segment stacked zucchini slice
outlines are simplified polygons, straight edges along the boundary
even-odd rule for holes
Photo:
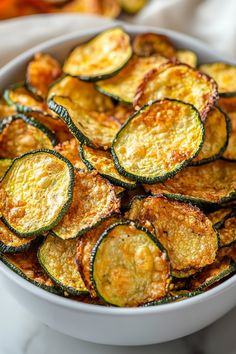
[[[13,84],[6,88],[0,101],[0,213],[0,258],[7,266],[33,284],[56,294],[87,303],[123,307],[154,306],[182,300],[198,295],[232,276],[236,270],[236,163],[236,117],[236,67],[225,63],[202,64],[198,69],[197,54],[187,49],[177,49],[165,35],[150,33],[141,34],[132,39],[120,26],[107,30],[73,49],[62,65],[48,53],[37,53],[28,64],[24,82]]]

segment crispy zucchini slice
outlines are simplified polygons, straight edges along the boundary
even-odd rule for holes
[[[134,220],[142,224],[148,220],[154,225],[156,232],[156,236],[166,249],[169,255],[172,269],[172,274],[177,277],[183,277],[183,272],[188,276],[192,273],[197,271],[203,267],[214,262],[218,248],[218,238],[210,220],[197,208],[190,204],[176,201],[160,196],[136,197],[133,201],[130,210],[127,215],[129,219]]]
[[[40,247],[38,253],[38,258],[40,263],[44,270],[52,280],[54,282],[64,291],[68,292],[69,294],[76,295],[87,294],[88,291],[85,285],[77,268],[75,257],[76,255],[76,250],[77,240],[61,240],[55,237],[48,235],[46,239]]]
[[[9,167],[12,163],[12,159],[8,158],[0,158],[0,178],[2,178],[2,177],[5,173]]]
[[[31,117],[28,117],[22,114],[18,114],[4,119],[0,122],[0,157],[5,158],[14,158],[19,156],[25,153],[33,150],[44,149],[52,149],[57,143],[57,139],[54,133],[52,132],[45,126]]]
[[[236,211],[234,210],[233,210],[226,215],[222,219],[217,225],[216,223],[216,227],[218,230],[220,247],[224,247],[229,246],[236,242]]]
[[[72,201],[72,197],[74,181],[74,171],[73,167],[69,161],[56,152],[51,150],[37,150],[26,154],[15,159],[5,174],[1,182],[1,186],[4,196],[2,215],[4,223],[16,234],[22,236],[29,236],[38,235],[45,231],[50,230],[53,226],[57,225],[67,211]]]
[[[73,200],[70,208],[67,213],[61,221],[52,231],[53,234],[64,240],[75,238],[81,235],[101,222],[102,220],[110,215],[119,211],[120,202],[115,193],[113,186],[105,179],[98,175],[97,171],[90,172],[82,170],[75,170],[75,182],[73,196]]]
[[[123,187],[127,189],[131,189],[136,187],[136,182],[129,179],[121,175],[120,174],[115,167],[115,165],[110,152],[91,148],[85,145],[80,145],[80,155],[83,161],[88,168],[88,169],[93,170],[93,169],[97,170],[100,175],[107,179],[115,185]]]
[[[200,149],[203,142],[204,134],[204,129],[198,112],[193,106],[179,101],[166,99],[162,101],[157,101],[145,106],[131,117],[118,133],[113,142],[112,149],[112,154],[116,167],[120,173],[126,177],[145,183],[153,183],[165,180],[174,175],[189,163],[196,155]]]
[[[206,121],[204,123],[205,133],[205,137],[204,142],[201,149],[199,153],[193,160],[190,165],[199,165],[207,163],[216,160],[222,156],[226,149],[228,145],[231,128],[231,123],[229,118],[226,113],[223,112],[220,108],[214,107],[207,115]]]
[[[75,76],[85,81],[96,81],[113,76],[128,62],[132,54],[132,50],[129,37],[121,27],[114,27],[103,32],[87,42],[76,47],[70,54],[64,64],[63,71],[70,76]]]
[[[0,119],[2,119],[13,115],[17,113],[15,109],[14,108],[14,107],[8,105],[5,100],[4,98],[0,98]]]
[[[210,108],[210,107],[214,105],[218,97],[217,84],[213,79],[193,68],[185,64],[176,64],[168,63],[148,73],[138,88],[134,102],[134,106],[142,107],[145,104],[151,101],[167,98],[177,99],[194,105],[201,115],[203,121]]]
[[[172,178],[164,182],[153,185],[145,185],[145,190],[154,194],[160,193],[174,197],[178,200],[189,201],[194,204],[201,205],[221,204],[234,199],[236,195],[236,165],[222,160],[218,160],[205,165],[193,167],[188,167]]]
[[[120,0],[121,5],[122,9],[123,10],[129,14],[134,14],[138,12],[144,7],[147,2],[147,0]]]
[[[82,143],[86,143],[92,147],[101,147],[105,149],[109,148],[116,134],[120,128],[120,123],[111,116],[105,113],[101,113],[94,111],[87,111],[80,107],[80,105],[76,103],[71,101],[70,98],[57,96],[54,96],[49,102],[49,107],[61,117],[65,122],[68,126],[73,135]]]
[[[205,73],[210,76],[217,82],[220,96],[225,97],[236,96],[236,66],[232,65],[222,62],[216,62],[214,63],[204,64],[200,65],[199,70]]]
[[[93,250],[91,258],[91,277],[95,288],[99,296],[106,302],[112,305],[122,307],[131,307],[140,305],[146,302],[156,300],[164,297],[167,293],[170,280],[170,267],[167,253],[157,239],[146,229],[130,221],[114,224],[102,234]]]
[[[86,286],[90,293],[91,298],[97,297],[97,294],[92,283],[90,275],[90,262],[91,256],[93,249],[101,235],[107,228],[114,224],[118,222],[119,220],[118,216],[113,216],[102,221],[99,225],[82,235],[79,239],[77,245],[76,260],[78,267],[79,271]]]
[[[96,87],[100,92],[113,98],[123,103],[128,104],[132,104],[137,90],[145,76],[151,69],[157,68],[168,60],[164,57],[159,55],[157,56],[149,57],[145,58],[133,57],[125,67],[115,77],[105,80],[100,81],[96,83]]]
[[[231,135],[230,133],[228,144],[226,149],[223,154],[223,158],[230,161],[236,161],[236,112],[231,112],[233,113],[229,113],[229,117],[231,121]]]
[[[145,34],[140,34],[135,37],[133,43],[133,50],[136,55],[142,57],[147,57],[159,54],[160,55],[167,58],[171,59],[176,56],[176,50],[175,48],[169,39],[169,38],[164,35],[152,33],[143,33]]]
[[[182,50],[178,50],[176,54],[176,57],[179,62],[183,63],[195,68],[197,65],[198,60],[197,56],[195,52],[188,50],[184,50],[184,49]]]
[[[70,161],[75,168],[83,169],[87,169],[86,165],[85,165],[80,156],[79,152],[80,146],[79,142],[75,139],[73,137],[73,139],[66,141],[54,147],[55,151],[59,152],[59,153]]]
[[[61,76],[62,70],[60,63],[54,58],[51,55],[43,53],[37,53],[29,63],[26,70],[26,83],[27,87],[32,93],[41,98],[46,99],[48,91],[50,84]]]
[[[100,93],[95,89],[94,84],[85,82],[78,79],[79,78],[74,78],[69,76],[65,76],[54,83],[51,87],[48,94],[48,100],[55,96],[61,96],[70,98],[73,102],[78,102],[80,106],[84,109],[89,111],[106,112],[112,110],[114,106],[112,99]]]

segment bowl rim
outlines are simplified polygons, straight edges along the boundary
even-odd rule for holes
[[[65,308],[76,310],[86,313],[94,313],[100,315],[112,316],[114,315],[119,316],[154,315],[175,310],[183,310],[190,307],[195,304],[201,303],[213,298],[236,286],[236,274],[217,286],[203,293],[187,299],[183,301],[164,304],[157,306],[129,308],[109,307],[84,303],[67,298],[51,293],[40,288],[21,277],[8,267],[0,260],[1,265],[0,270],[6,277],[25,290],[38,297],[49,302]],[[37,51],[48,50],[52,47],[62,44],[70,40],[79,39],[84,36],[92,36],[106,29],[118,26],[122,26],[126,31],[131,33],[154,32],[163,34],[179,40],[188,42],[197,47],[199,51],[202,50],[210,56],[214,56],[222,60],[236,64],[233,60],[214,50],[209,49],[207,45],[195,38],[179,32],[163,28],[147,26],[141,26],[126,24],[120,21],[87,30],[82,30],[57,37],[41,43],[22,53],[5,65],[0,70],[0,76],[4,73],[9,71],[17,65],[22,63]]]

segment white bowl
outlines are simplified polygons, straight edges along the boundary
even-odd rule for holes
[[[80,339],[93,342],[115,345],[144,345],[164,342],[184,336],[201,329],[219,318],[236,305],[236,274],[232,277],[213,289],[205,293],[181,302],[146,308],[109,308],[81,303],[49,293],[35,286],[18,276],[1,262],[1,270],[3,285],[7,287],[12,295],[28,310],[49,326],[61,332]],[[48,52],[63,60],[71,49],[78,43],[85,41],[98,32],[93,30],[63,36],[46,42],[24,53],[13,60],[0,70],[0,91],[12,83],[22,79],[25,71],[26,64],[34,53],[38,51]],[[164,29],[125,25],[125,29],[132,35],[144,32],[151,31],[168,35],[178,47],[193,50],[198,54],[200,62],[208,62],[227,59],[212,51],[208,47],[197,40],[182,34]]]

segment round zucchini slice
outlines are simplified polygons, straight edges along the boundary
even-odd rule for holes
[[[147,221],[151,222],[155,228],[156,232],[156,236],[166,249],[169,255],[172,269],[172,275],[179,277],[186,277],[199,270],[203,267],[214,262],[218,248],[218,238],[210,220],[197,208],[187,203],[179,202],[160,196],[138,197],[133,200],[130,210],[127,215],[129,219],[134,220],[142,224]]]
[[[176,50],[172,43],[170,42],[169,38],[164,35],[152,33],[145,33],[143,34],[138,35],[134,38],[133,45],[133,50],[136,55],[142,57],[147,57],[155,55],[161,55],[164,57],[171,59],[176,56]]]
[[[232,65],[222,62],[216,62],[214,63],[204,64],[200,65],[199,70],[205,73],[210,76],[217,82],[220,96],[225,97],[236,96],[236,66]]]
[[[146,229],[130,221],[114,224],[104,232],[99,239],[93,251],[91,258],[91,277],[95,288],[99,296],[106,302],[112,305],[122,307],[129,307],[138,306],[146,302],[156,300],[164,297],[167,293],[170,280],[170,267],[168,257],[166,252],[162,246],[152,234]]]
[[[214,107],[208,114],[205,122],[204,123],[205,133],[205,137],[204,142],[201,149],[199,153],[193,160],[190,165],[199,165],[207,163],[216,160],[222,156],[228,145],[231,128],[230,120],[226,114],[220,108]]]
[[[233,113],[229,113],[229,117],[231,121],[231,127],[232,125],[231,133],[229,137],[229,139],[227,147],[223,154],[223,158],[230,161],[236,161],[236,112],[231,112]]]
[[[164,182],[153,185],[145,185],[146,192],[150,192],[153,194],[164,193],[165,195],[173,197],[178,200],[188,201],[196,205],[205,206],[213,204],[220,204],[234,199],[236,195],[236,164],[235,164],[221,160],[219,160],[200,166],[192,167],[188,167],[172,178]]]
[[[108,180],[115,185],[123,187],[127,189],[132,189],[136,187],[136,182],[129,179],[121,175],[120,174],[115,167],[114,162],[110,153],[110,152],[91,148],[85,145],[80,145],[80,153],[81,157],[88,169],[93,170],[93,169],[97,170],[100,175]]]
[[[197,154],[202,146],[204,135],[204,129],[198,112],[193,106],[180,101],[167,99],[162,101],[157,101],[145,106],[131,117],[118,133],[113,142],[112,150],[112,154],[116,167],[121,174],[131,179],[146,183],[153,183],[163,181],[174,175],[189,163]]]
[[[0,157],[0,178],[2,178],[2,177],[5,173],[9,167],[12,163],[12,159],[8,158],[3,158],[1,159]]]
[[[113,76],[128,62],[132,54],[132,50],[129,36],[119,27],[114,27],[101,33],[91,40],[86,43],[80,45],[71,52],[64,64],[63,71],[70,76],[75,76],[85,81],[96,81]]]
[[[3,119],[0,123],[0,156],[3,158],[14,158],[19,156],[25,153],[33,150],[44,149],[52,149],[57,143],[57,139],[54,133],[52,132],[45,126],[33,118],[28,117],[22,114],[19,114],[14,116]]]
[[[0,98],[0,120],[7,117],[11,116],[17,113],[15,109],[14,108],[14,107],[8,105],[4,99],[2,98]]]
[[[38,235],[45,231],[49,230],[56,225],[57,225],[69,208],[72,201],[72,197],[74,182],[74,169],[70,162],[55,151],[47,150],[38,150],[25,154],[15,159],[5,174],[1,182],[1,186],[4,196],[2,214],[4,223],[16,234],[22,236],[31,236]]]
[[[66,141],[56,146],[55,147],[54,149],[71,162],[74,167],[80,169],[87,169],[86,165],[84,163],[81,158],[79,153],[80,145],[78,141],[79,140],[73,139]]]
[[[83,109],[80,105],[70,100],[70,98],[57,96],[54,96],[49,102],[49,107],[63,119],[68,126],[73,135],[82,143],[86,143],[92,147],[101,147],[105,149],[110,148],[113,140],[116,134],[120,128],[120,123],[116,120],[110,115],[105,113],[101,113],[94,111],[87,111]]]
[[[62,70],[61,66],[57,60],[50,55],[43,53],[37,53],[29,63],[26,70],[26,84],[28,89],[34,94],[42,99],[46,99],[48,91],[50,84],[61,76]]]
[[[188,50],[184,50],[184,49],[182,50],[178,50],[176,54],[176,57],[179,62],[183,63],[195,68],[197,65],[198,60],[197,56],[195,52]]]
[[[145,58],[133,57],[125,67],[115,77],[105,80],[97,82],[96,85],[97,90],[106,95],[110,96],[115,99],[123,103],[128,104],[132,104],[137,90],[142,81],[147,73],[151,70],[158,67],[167,61],[166,57],[158,56],[149,57]]]
[[[107,180],[98,175],[95,171],[91,172],[80,170],[75,170],[75,182],[73,196],[73,200],[70,208],[67,213],[61,221],[52,231],[53,234],[64,240],[78,237],[101,222],[105,218],[119,211],[120,202],[115,193],[114,188]]]
[[[151,101],[167,98],[181,100],[187,103],[194,105],[199,112],[203,120],[204,120],[211,106],[214,105],[218,96],[217,85],[213,79],[193,68],[185,64],[176,64],[168,63],[147,74],[143,81],[138,88],[134,102],[134,106],[142,107],[142,106]]]
[[[69,294],[76,295],[87,294],[88,291],[85,285],[77,268],[75,257],[76,257],[76,250],[77,240],[68,240],[64,241],[50,235],[48,235],[46,239],[40,247],[38,253],[38,258],[40,263],[44,270],[52,280],[54,282],[64,291],[68,292]]]

